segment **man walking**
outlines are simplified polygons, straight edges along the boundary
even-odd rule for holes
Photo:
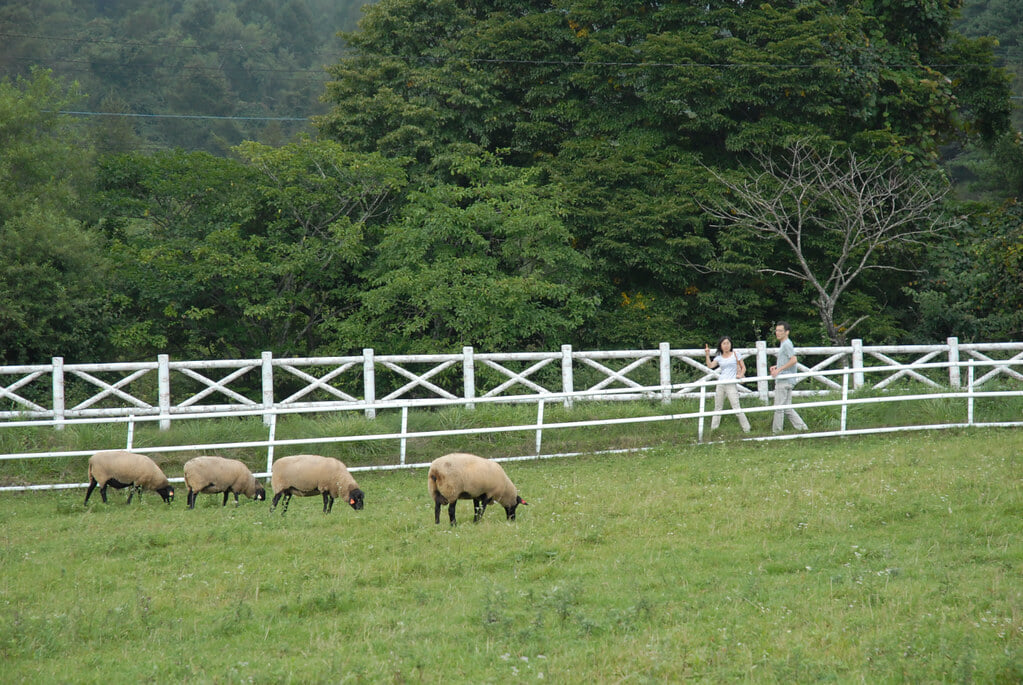
[[[792,394],[796,379],[789,377],[796,372],[797,359],[793,342],[789,339],[790,327],[787,322],[781,321],[775,325],[775,335],[779,342],[779,348],[777,354],[776,365],[770,367],[770,374],[776,380],[774,400],[774,406],[779,407],[791,404]],[[784,422],[786,415],[794,427],[800,431],[807,431],[808,427],[792,406],[784,409],[779,409],[775,411],[773,422],[773,433],[780,433],[784,426]]]

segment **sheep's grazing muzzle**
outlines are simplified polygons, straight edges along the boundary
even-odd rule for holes
[[[361,490],[357,489],[351,492],[349,496],[349,505],[355,510],[362,510],[364,507],[364,494]]]

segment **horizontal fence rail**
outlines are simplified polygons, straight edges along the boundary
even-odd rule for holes
[[[370,348],[355,356],[276,359],[267,351],[258,359],[203,361],[173,361],[161,354],[155,362],[96,364],[66,364],[60,356],[43,365],[0,367],[0,423],[29,419],[54,420],[58,428],[71,418],[159,416],[161,428],[168,428],[174,416],[262,409],[265,423],[281,408],[344,409],[359,407],[372,418],[381,402],[443,399],[472,407],[477,401],[534,402],[534,396],[556,397],[568,407],[575,401],[648,398],[652,392],[664,402],[695,396],[697,384],[718,377],[704,362],[704,349],[674,349],[662,342],[657,349],[622,351],[578,351],[567,345],[556,352],[481,353],[467,346],[458,354],[406,355],[378,355]],[[1023,357],[1023,343],[962,344],[954,337],[939,345],[863,346],[860,339],[845,347],[797,347],[798,370],[809,375],[797,397],[841,388],[828,370],[850,368],[852,388],[884,389],[901,382],[934,389],[962,387],[960,360],[973,360],[988,365],[986,372],[974,381],[977,388],[996,379],[1023,380],[1023,374],[1012,367]],[[737,349],[757,378],[756,385],[741,391],[766,401],[770,392],[769,369],[777,349],[760,340],[751,348]],[[928,366],[940,360],[944,366]]]
[[[393,464],[351,467],[352,471],[424,468],[429,463],[407,463],[406,446],[412,439],[506,432],[535,432],[535,453],[496,459],[502,461],[573,456],[578,453],[543,454],[543,432],[571,428],[665,422],[694,423],[696,442],[705,442],[705,419],[736,414],[732,408],[714,411],[707,408],[717,385],[724,383],[710,373],[690,382],[641,386],[633,382],[622,388],[590,387],[580,391],[554,392],[539,386],[533,394],[515,396],[515,401],[537,405],[535,423],[477,428],[427,431],[408,431],[409,411],[465,405],[465,397],[410,399],[393,398],[330,405],[298,403],[201,413],[107,415],[94,417],[11,420],[0,424],[0,429],[96,423],[126,423],[126,444],[102,448],[134,450],[134,430],[138,423],[217,418],[263,416],[267,421],[267,440],[147,447],[141,450],[147,453],[210,452],[245,448],[266,449],[266,470],[255,474],[259,477],[270,477],[276,448],[318,444],[325,445],[351,442],[396,441],[399,449]],[[1019,354],[1011,359],[996,360],[985,357],[990,351],[955,362],[914,361],[911,370],[901,363],[855,367],[827,368],[835,360],[831,358],[810,368],[800,363],[801,371],[790,376],[801,384],[816,383],[823,388],[798,391],[805,400],[789,405],[800,410],[819,407],[840,407],[839,429],[835,430],[742,438],[758,441],[978,426],[1023,426],[1023,421],[976,422],[973,409],[977,399],[1023,397],[1023,384],[1010,389],[982,390],[979,385],[999,374],[1014,380],[1023,380],[1016,368],[1023,364]],[[277,417],[295,414],[395,410],[401,411],[401,430],[397,432],[313,438],[277,439]],[[963,421],[943,424],[852,428],[848,424],[848,409],[859,405],[929,401],[943,399],[963,401]],[[544,408],[553,401],[568,405],[577,400],[619,400],[624,397],[639,398],[659,404],[665,398],[697,399],[697,410],[620,418],[554,422],[544,422]],[[914,393],[909,383],[893,391],[893,381],[908,375],[929,379],[933,376],[954,378],[961,383],[943,388],[924,383],[926,392]],[[0,454],[0,462],[7,460],[87,456],[100,449],[89,450]],[[759,388],[773,384],[769,374],[757,374],[738,383],[749,398],[761,396]],[[0,487],[0,491],[84,488],[88,483],[61,483]],[[767,404],[768,392],[762,404],[741,406],[745,414],[775,412],[780,408]],[[505,402],[509,399],[500,393],[473,398],[478,404]],[[881,391],[881,395],[857,397],[852,394],[863,387]],[[861,374],[865,381],[857,388],[855,380]],[[880,382],[866,383],[867,377],[884,379]],[[607,451],[624,452],[642,448]],[[184,479],[171,477],[173,483]]]

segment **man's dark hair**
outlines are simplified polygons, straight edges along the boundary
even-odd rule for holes
[[[785,321],[778,321],[775,325],[776,327],[780,326],[781,327],[786,331],[791,331],[791,329],[789,323]]]

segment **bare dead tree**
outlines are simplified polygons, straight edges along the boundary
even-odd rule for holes
[[[779,162],[766,153],[756,154],[752,165],[743,165],[735,177],[727,177],[711,168],[706,169],[726,189],[713,204],[700,204],[716,221],[719,227],[740,228],[761,239],[780,242],[793,259],[788,265],[766,265],[756,268],[761,273],[776,274],[808,283],[816,293],[815,302],[828,338],[836,345],[844,344],[848,333],[867,317],[835,323],[836,309],[840,299],[858,277],[868,270],[899,269],[893,262],[897,247],[923,242],[925,237],[946,231],[951,224],[941,218],[941,206],[950,187],[906,170],[903,160],[890,155],[875,160],[864,159],[851,152],[839,155],[833,148],[820,153],[807,141],[799,141],[790,146]]]

